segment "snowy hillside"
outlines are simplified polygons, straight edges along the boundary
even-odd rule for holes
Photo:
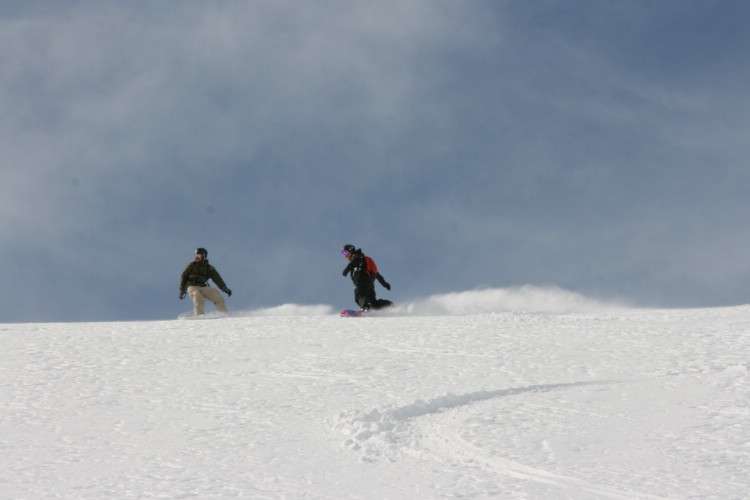
[[[0,498],[174,498],[341,499],[520,498],[541,499],[748,498],[750,461],[750,307],[678,310],[642,310],[600,304],[563,291],[527,288],[512,290],[489,290],[434,297],[408,304],[386,315],[340,319],[333,307],[288,305],[268,310],[236,312],[230,318],[123,323],[0,324]]]

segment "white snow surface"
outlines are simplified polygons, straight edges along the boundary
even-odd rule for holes
[[[522,288],[472,291],[432,297],[363,318],[340,318],[332,306],[287,305],[260,311],[235,311],[230,317],[156,322],[0,324],[0,499],[88,498],[411,499],[651,499],[745,499],[750,489],[750,306],[663,311],[599,303],[556,288]]]

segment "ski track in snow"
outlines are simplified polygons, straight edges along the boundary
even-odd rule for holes
[[[269,311],[214,320],[92,324],[0,325],[4,349],[0,366],[0,498],[466,498],[640,499],[644,498],[743,499],[750,488],[746,470],[750,470],[750,308],[651,311],[633,310],[555,314],[531,312],[412,316],[387,315],[341,320],[331,308],[283,306],[276,317]]]
[[[411,404],[402,407],[374,409],[366,413],[358,410],[344,412],[339,415],[335,428],[349,437],[344,444],[354,450],[362,450],[363,461],[370,461],[382,454],[388,448],[400,449],[403,444],[413,443],[416,439],[410,424],[415,418],[439,413],[487,400],[528,392],[541,392],[561,389],[574,386],[595,384],[598,382],[582,382],[580,383],[539,385],[522,388],[490,391],[483,391],[462,395],[449,394],[427,401],[418,400]]]
[[[405,454],[424,459],[427,452],[434,455],[431,459],[439,463],[447,461],[471,466],[498,474],[552,486],[559,490],[567,491],[574,496],[584,493],[603,498],[622,499],[657,499],[662,497],[631,491],[624,492],[577,478],[553,473],[489,454],[464,440],[457,430],[464,425],[464,420],[447,417],[447,420],[459,420],[451,425],[419,422],[419,417],[429,417],[470,406],[484,401],[527,393],[539,393],[593,385],[604,385],[617,382],[593,381],[564,384],[550,384],[492,391],[483,391],[462,395],[449,394],[429,401],[418,401],[402,407],[375,409],[365,413],[358,411],[343,412],[337,418],[335,428],[347,437],[344,442],[345,447],[360,453],[362,462],[375,462],[382,459],[396,461]]]
[[[498,474],[551,486],[574,498],[605,498],[624,499],[647,498],[682,498],[686,495],[673,496],[668,493],[656,495],[640,491],[639,484],[668,491],[646,473],[638,480],[614,487],[528,465],[485,451],[486,446],[471,444],[463,435],[471,416],[471,407],[502,398],[524,395],[585,388],[589,386],[622,384],[627,387],[629,380],[613,381],[603,380],[540,385],[476,392],[459,395],[448,394],[428,400],[419,399],[408,405],[376,407],[368,411],[356,410],[343,412],[337,416],[334,427],[345,436],[343,446],[359,454],[361,462],[398,461],[410,456],[460,464],[480,471],[472,481],[486,482],[488,477]],[[715,379],[719,387],[738,389],[748,383],[749,363],[736,363],[736,358],[726,363],[710,351],[731,352],[732,346],[718,344],[709,343],[700,347],[708,349],[694,358],[686,357],[682,347],[664,350],[658,355],[668,361],[651,373],[645,372],[646,378],[632,383],[649,385],[649,378],[658,386],[677,387],[686,383],[685,379],[699,379],[705,384],[706,377]],[[578,413],[592,419],[616,419],[633,422],[629,425],[635,433],[639,422],[623,413],[600,415],[590,409],[580,409]],[[664,441],[674,441],[673,449],[667,451],[677,454],[690,447],[679,444],[691,439],[690,433],[673,432]],[[748,463],[747,440],[739,435],[726,441],[730,448],[736,448],[739,440],[742,462]],[[426,355],[464,355],[433,350],[395,347],[390,349]],[[651,341],[638,337],[627,341],[628,348],[653,348]],[[729,476],[729,483],[742,484],[742,467],[733,467]],[[733,422],[748,414],[747,403],[739,413],[733,408],[728,411]],[[711,490],[700,491],[700,485],[688,497],[711,496]],[[542,440],[539,448],[553,458],[548,441]],[[716,455],[723,445],[719,444],[701,452]],[[724,412],[715,409],[712,419],[723,419]],[[596,370],[580,367],[581,372],[590,375]],[[614,357],[618,353],[604,349],[604,353]],[[748,426],[734,424],[738,431]],[[705,331],[692,337],[702,339]],[[678,317],[681,313],[673,312],[666,315]],[[653,331],[663,337],[664,331]],[[647,328],[644,333],[648,336],[652,333]],[[683,380],[675,383],[668,379]],[[576,412],[565,408],[564,412]],[[712,426],[711,432],[719,430]]]

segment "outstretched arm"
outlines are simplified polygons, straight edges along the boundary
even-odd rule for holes
[[[231,296],[232,292],[227,286],[218,272],[213,266],[209,266],[209,274],[210,278],[214,281],[221,291],[225,292],[229,296]]]
[[[376,277],[376,278],[381,285],[388,290],[392,289],[391,288],[390,284],[388,283],[380,273],[378,273]]]
[[[343,271],[342,274],[345,278],[347,276],[352,269],[352,263],[350,262]]]

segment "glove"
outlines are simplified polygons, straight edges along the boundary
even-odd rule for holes
[[[186,295],[186,291],[182,290],[180,290],[179,298],[180,300],[184,299]]]
[[[391,286],[388,282],[384,282],[383,284],[384,288],[385,288],[390,291],[391,290]]]
[[[346,277],[348,273],[348,268],[346,269],[342,272],[342,276]]]
[[[229,296],[227,297],[231,297],[232,293],[232,292],[229,288],[225,288],[225,289],[221,290]]]

